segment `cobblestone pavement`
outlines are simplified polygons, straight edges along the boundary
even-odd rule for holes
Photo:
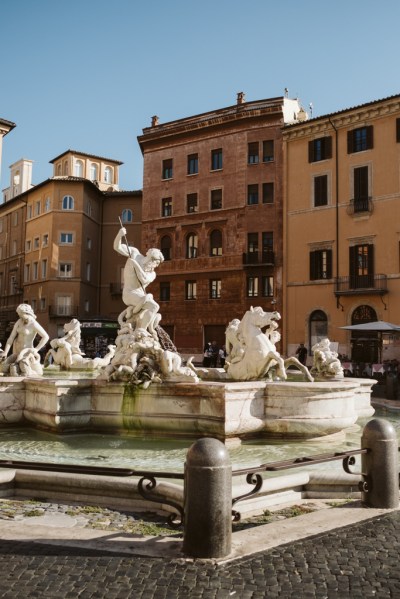
[[[128,557],[124,554],[109,553],[69,547],[59,547],[40,544],[0,540],[0,598],[15,599],[37,598],[44,599],[103,599],[175,599],[186,598],[211,599],[312,598],[344,599],[361,597],[400,598],[400,513],[396,511],[382,516],[311,538],[282,546],[224,564],[216,564],[200,560],[195,560]]]

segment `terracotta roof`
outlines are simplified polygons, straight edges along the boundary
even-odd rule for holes
[[[96,159],[121,165],[123,164],[123,162],[110,158],[100,156],[83,152],[71,149],[68,149],[68,150],[57,156],[48,162],[52,163],[56,162],[55,161],[69,153]]]

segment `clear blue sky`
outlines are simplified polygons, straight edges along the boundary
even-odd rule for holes
[[[286,86],[290,97],[299,97],[307,110],[311,101],[316,116],[400,93],[400,4],[399,0],[275,0],[107,0],[69,0],[65,2],[50,0],[2,0],[0,8],[1,31],[0,38],[1,75],[0,117],[15,122],[18,126],[4,138],[1,189],[9,185],[9,165],[22,157],[34,160],[33,181],[35,185],[52,175],[49,161],[69,148],[121,160],[120,183],[123,189],[139,189],[142,185],[142,157],[136,139],[150,123],[152,115],[158,115],[161,123],[235,104],[237,91],[244,91],[248,101],[283,95]]]

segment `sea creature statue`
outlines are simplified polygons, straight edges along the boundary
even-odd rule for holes
[[[109,345],[107,354],[103,358],[97,357],[93,359],[87,358],[80,348],[81,338],[81,323],[75,318],[68,323],[64,324],[64,330],[65,334],[62,338],[53,339],[50,343],[51,349],[47,352],[44,362],[45,366],[50,367],[50,362],[64,370],[78,369],[87,370],[95,370],[107,366],[110,362],[115,353],[115,345]]]
[[[16,310],[19,318],[15,324],[3,350],[0,351],[0,370],[2,374],[8,374],[12,376],[23,376],[36,377],[43,375],[43,368],[41,364],[39,351],[45,346],[49,338],[49,336],[37,321],[36,316],[31,306],[27,304],[20,304]],[[35,347],[34,342],[37,335],[40,339]],[[12,347],[12,354],[8,355],[11,349]]]
[[[288,366],[294,366],[302,372],[307,380],[314,381],[309,370],[294,357],[283,359],[274,345],[280,340],[280,334],[277,330],[279,321],[281,317],[278,312],[266,312],[260,307],[251,308],[245,314],[241,321],[235,319],[230,322],[226,330],[226,347],[228,352],[224,369],[219,368],[215,369],[193,368],[202,379],[233,380],[243,381],[254,380],[287,380],[286,370]]]
[[[310,372],[315,376],[322,378],[332,379],[333,378],[344,378],[344,373],[343,368],[336,352],[330,349],[330,341],[327,337],[318,342],[312,347],[313,355],[313,365]]]

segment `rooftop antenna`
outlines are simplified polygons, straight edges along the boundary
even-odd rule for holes
[[[310,116],[312,119],[313,113],[313,105],[310,101],[309,107],[310,111]]]
[[[284,92],[285,98],[288,98],[289,94],[289,91],[287,87],[285,87]]]

